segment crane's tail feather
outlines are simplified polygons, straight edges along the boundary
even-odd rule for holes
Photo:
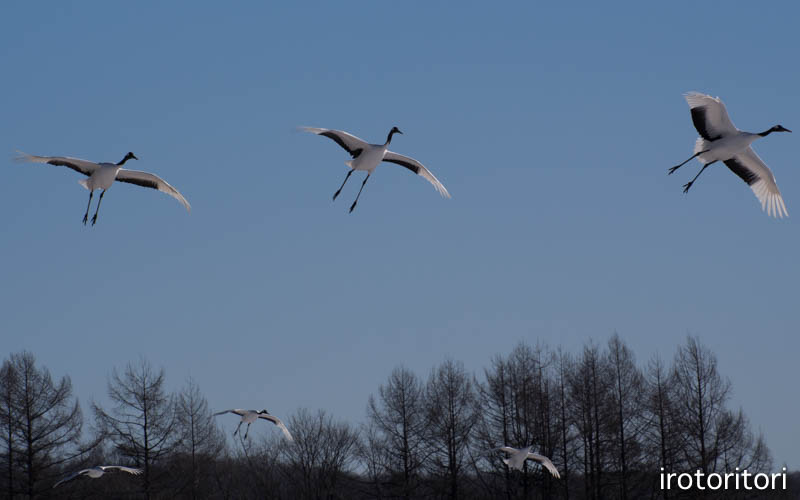
[[[17,156],[12,159],[17,162],[39,162],[41,158],[21,151],[16,149]]]
[[[695,144],[693,153],[697,154],[697,153],[711,149],[711,143],[701,137],[698,137]],[[705,155],[698,155],[698,160],[705,164],[710,163],[711,159],[704,158]]]

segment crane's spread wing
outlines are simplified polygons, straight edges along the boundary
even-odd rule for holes
[[[79,471],[72,474],[59,481],[53,485],[53,489],[60,485],[75,479],[80,476],[88,472],[89,470],[90,469],[85,469],[80,471]]]
[[[502,451],[511,454],[518,452],[520,450],[511,447],[506,446],[502,447],[495,448],[491,451]]]
[[[191,212],[191,207],[187,200],[173,187],[161,178],[153,174],[147,172],[124,169],[118,171],[116,178],[117,181],[129,183],[158,190],[167,194],[173,197],[183,204],[187,211]]]
[[[239,409],[228,409],[230,410],[226,410],[215,413],[212,415],[215,416],[220,415],[228,413],[233,413],[242,417],[247,410]]]
[[[442,196],[446,198],[450,198],[450,195],[446,189],[436,177],[418,161],[412,158],[392,152],[387,150],[384,156],[383,161],[394,163],[405,167],[429,181]]]
[[[544,456],[534,453],[528,453],[527,459],[531,459],[539,463],[545,467],[555,478],[561,478],[558,471],[550,459]]]
[[[294,440],[291,434],[288,429],[280,419],[272,415],[266,414],[260,414],[259,418],[265,419],[270,421],[280,428],[283,433],[290,442],[293,442]]]
[[[110,466],[99,466],[103,471],[112,470],[118,470],[132,474],[137,475],[141,474],[144,470],[137,468],[133,468],[122,466],[116,466],[112,465]]]
[[[100,167],[98,164],[85,160],[68,157],[53,157],[32,155],[19,151],[17,152],[21,155],[14,159],[18,161],[23,161],[41,163],[45,163],[57,166],[65,166],[84,175],[89,176]]]
[[[690,92],[684,95],[684,96],[690,107],[691,114],[694,125],[701,137],[709,141],[714,141],[725,135],[736,133],[738,130],[732,122],[723,103],[720,99],[696,92]]]
[[[760,201],[762,206],[762,210],[766,210],[768,215],[781,218],[788,215],[785,205],[771,170],[758,156],[750,146],[730,159],[724,161],[725,165],[747,183]]]
[[[319,135],[327,137],[333,140],[349,153],[353,158],[357,158],[369,144],[362,140],[346,132],[338,130],[310,127],[302,127],[303,130]]]

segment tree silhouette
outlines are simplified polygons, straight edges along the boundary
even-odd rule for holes
[[[154,465],[166,460],[176,449],[181,436],[177,431],[177,418],[174,395],[167,393],[164,388],[165,374],[163,368],[156,372],[146,359],[142,358],[136,363],[129,363],[121,377],[115,368],[108,383],[108,395],[114,406],[108,412],[94,402],[92,405],[98,426],[111,441],[117,453],[143,469],[144,496],[149,499],[156,489],[156,482],[163,473],[154,470]]]

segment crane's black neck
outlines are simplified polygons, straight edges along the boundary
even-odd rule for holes
[[[397,130],[394,127],[389,133],[385,144],[387,145],[391,142],[393,134],[394,134],[399,131]]]
[[[129,160],[130,159],[136,159],[136,157],[130,152],[125,155],[125,156],[121,161],[116,164],[117,166],[121,166],[125,164],[125,162]]]
[[[756,134],[762,137],[766,137],[768,135],[773,132],[790,132],[789,130],[780,125],[776,125],[763,132]]]

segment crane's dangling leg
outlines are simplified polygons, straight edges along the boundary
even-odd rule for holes
[[[237,427],[237,428],[234,433],[233,436],[236,436],[239,431],[242,424],[242,421],[240,421]]]
[[[94,191],[90,190],[89,202],[88,202],[86,211],[83,220],[83,224],[86,225],[87,223],[89,210],[91,202],[93,196],[93,192]]]
[[[244,436],[244,440],[245,438],[246,440],[249,433],[249,427],[250,429],[251,422],[249,422],[247,428],[246,427],[246,432]]]
[[[670,175],[679,168],[688,162],[696,157],[709,151],[710,150],[704,150],[706,151],[701,151],[696,153],[690,157],[690,158],[678,165],[673,167],[668,170],[668,175]]]
[[[705,169],[706,168],[716,162],[717,161],[713,161],[704,165],[695,177],[689,182],[683,186],[684,188],[684,193],[687,193],[689,189],[696,180]]]
[[[352,213],[352,212],[356,206],[357,203],[364,186],[369,178],[371,174],[368,173],[366,177],[362,183],[362,185],[357,196],[355,200],[351,206],[349,212]]]
[[[340,187],[333,196],[333,197],[334,202],[336,198],[337,198],[345,184],[349,178],[353,171],[352,168],[347,174],[345,179],[341,186]]]
[[[92,225],[95,225],[98,216],[99,210],[99,208],[106,190],[104,189],[101,193],[100,198],[99,196],[98,204],[96,209],[96,213],[94,215],[92,219]]]

